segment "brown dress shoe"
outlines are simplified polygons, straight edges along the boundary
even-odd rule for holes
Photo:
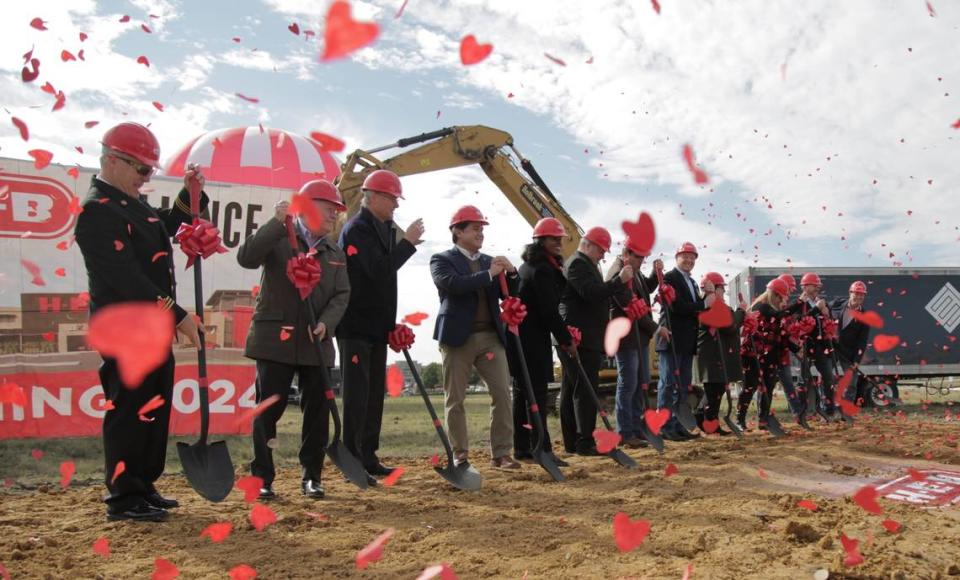
[[[491,464],[492,467],[502,469],[509,469],[513,470],[521,468],[521,465],[516,461],[512,459],[508,454],[504,456],[492,459]]]

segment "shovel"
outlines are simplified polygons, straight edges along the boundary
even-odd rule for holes
[[[688,402],[689,390],[689,385],[679,385],[680,395],[681,399],[678,405],[677,419],[688,434],[697,428],[696,420],[691,410]],[[680,380],[679,361],[677,354],[675,344],[671,336],[670,344],[671,352],[673,359],[674,374],[678,384]],[[666,321],[666,325],[672,336],[673,329],[668,306],[664,299],[661,311]],[[662,271],[656,270],[658,281],[658,286],[662,288],[664,283]]]
[[[843,375],[839,362],[837,350],[837,341],[832,339],[831,342],[831,353],[835,376],[834,374],[835,387],[838,387],[840,379]],[[855,422],[854,418],[844,413],[841,406],[835,404],[836,411],[839,413],[842,420],[848,424],[852,424]],[[835,398],[838,399],[843,397],[844,393],[835,393]]]
[[[546,432],[529,375],[528,369],[519,336],[508,330],[506,334],[513,340],[521,370],[521,376],[529,406],[529,414],[534,425],[538,436],[537,444],[532,448],[532,455],[539,465],[557,482],[564,482],[565,478],[556,462],[556,458],[550,450],[546,448]],[[499,276],[500,287],[504,299],[510,295],[505,275],[502,271]]]
[[[732,408],[733,410],[732,398],[729,391],[729,383],[727,367],[725,362],[723,346],[719,336],[719,332],[714,332],[714,338],[716,342],[719,354],[721,370],[725,387],[725,392],[727,403],[727,409],[724,418],[724,422],[727,426],[737,437],[742,439],[744,437],[743,432],[737,424],[731,418]]]
[[[786,436],[786,434],[778,420],[774,414],[770,411],[765,419],[768,430],[774,438],[780,438]],[[761,353],[756,346],[754,338],[750,337],[753,350],[757,355],[758,372],[761,385],[765,391],[766,389],[763,372],[763,368],[759,353]],[[773,393],[760,392],[758,387],[759,398],[757,396],[758,422],[764,420],[762,416],[762,409],[763,405],[762,400],[765,395],[770,396],[772,401]]]
[[[586,390],[590,395],[598,409],[599,414],[607,431],[614,432],[606,413],[601,406],[601,402],[579,358],[566,357],[568,360],[572,358],[579,374],[580,379],[586,384]],[[622,450],[615,446],[615,447],[605,454],[620,465],[629,469],[637,469],[637,463],[630,457],[625,454]],[[561,354],[558,348],[558,356],[564,358]]]
[[[227,497],[234,485],[234,469],[225,440],[207,443],[209,427],[209,401],[204,330],[202,326],[199,333],[198,367],[199,406],[201,419],[199,440],[193,445],[183,442],[177,442],[177,451],[185,474],[190,485],[203,497],[212,502],[219,502]],[[202,264],[202,257],[198,256],[194,263],[195,307],[197,315],[203,321]],[[195,222],[199,217],[201,185],[195,177],[189,183],[191,214]]]
[[[337,468],[343,473],[347,480],[363,490],[368,489],[368,474],[359,459],[348,450],[341,440],[341,421],[334,394],[326,366],[322,364],[323,355],[321,341],[313,340],[312,329],[316,327],[318,321],[309,294],[304,300],[307,306],[310,323],[308,331],[321,359],[321,372],[327,375],[324,395],[326,399],[329,412],[332,418],[334,426],[334,436],[325,449],[326,453]],[[300,251],[293,225],[292,217],[288,216],[285,222],[289,242],[294,256]]]
[[[435,471],[456,488],[466,491],[480,491],[482,484],[482,476],[473,466],[466,462],[455,465],[452,446],[440,420],[437,415],[423,384],[422,380],[410,355],[408,349],[404,348],[403,352],[409,369],[414,378],[432,420],[437,433],[445,449],[447,456],[447,462],[446,467],[434,466]]]

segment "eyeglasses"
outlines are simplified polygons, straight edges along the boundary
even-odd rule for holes
[[[155,168],[151,166],[142,164],[138,162],[116,155],[112,155],[117,159],[121,160],[129,165],[141,176],[146,177],[151,175],[155,170]]]

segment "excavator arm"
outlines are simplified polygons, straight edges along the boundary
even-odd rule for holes
[[[569,257],[576,249],[584,231],[566,211],[543,181],[529,160],[523,157],[514,145],[511,134],[492,128],[476,125],[472,126],[455,126],[409,138],[401,139],[395,143],[367,150],[357,150],[350,154],[341,166],[341,174],[335,182],[347,206],[346,219],[359,211],[362,196],[361,187],[366,175],[377,169],[387,169],[402,177],[404,176],[477,164],[501,191],[531,226],[544,217],[554,217],[562,223],[569,236],[563,242],[563,254]],[[413,146],[418,146],[383,160],[373,155],[389,149]],[[333,235],[338,236],[344,222],[340,221]]]

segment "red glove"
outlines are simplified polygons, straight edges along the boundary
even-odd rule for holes
[[[646,301],[633,296],[624,310],[627,317],[632,321],[640,319],[646,316],[650,312],[650,308]]]
[[[667,284],[661,284],[659,287],[658,294],[656,301],[661,303],[663,305],[669,307],[676,298],[676,293],[674,288]]]

